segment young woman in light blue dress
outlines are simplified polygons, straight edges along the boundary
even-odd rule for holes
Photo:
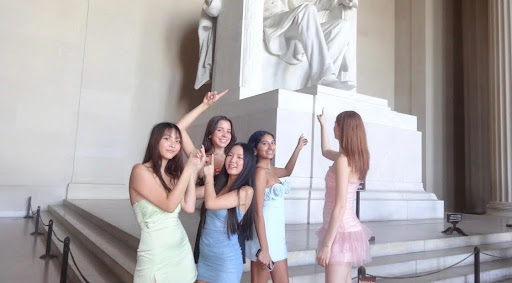
[[[207,210],[201,234],[198,267],[198,282],[227,283],[240,282],[243,270],[242,252],[238,239],[238,234],[242,234],[247,239],[251,239],[254,222],[252,209],[254,173],[256,161],[252,147],[243,143],[237,143],[231,148],[225,159],[224,166],[221,171],[216,177],[214,182],[214,160],[210,160],[209,165],[204,168],[205,183],[204,188],[204,203]],[[212,155],[212,159],[216,158]]]
[[[255,216],[255,227],[257,235],[254,239],[246,243],[246,255],[251,261],[251,282],[267,282],[270,273],[273,282],[289,282],[288,271],[285,229],[285,218],[284,197],[290,190],[290,185],[288,181],[281,182],[279,178],[290,176],[292,173],[299,154],[302,148],[309,142],[301,135],[294,151],[285,168],[277,168],[271,165],[271,159],[274,158],[276,147],[274,136],[270,133],[265,131],[257,131],[251,135],[248,142],[253,148],[258,157],[255,176],[255,206],[254,210]]]

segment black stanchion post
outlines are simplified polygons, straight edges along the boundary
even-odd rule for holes
[[[64,244],[62,260],[61,267],[61,274],[60,283],[66,283],[67,279],[68,261],[69,254],[70,250],[70,237],[66,237],[64,240]]]
[[[43,234],[43,233],[39,231],[40,214],[40,206],[37,207],[36,215],[35,230],[30,235],[38,236],[39,235]]]
[[[474,251],[475,252],[474,257],[474,282],[476,283],[480,283],[480,250],[478,246],[475,246]]]
[[[23,217],[27,219],[29,218],[33,218],[33,215],[31,213],[31,195],[28,199],[27,210],[26,215]]]
[[[358,269],[358,278],[360,278],[366,276],[366,271],[364,267],[362,266],[361,265]]]
[[[49,259],[57,257],[51,253],[51,244],[53,229],[53,220],[51,219],[49,220],[47,236],[46,251],[42,256],[39,257],[42,259]]]
[[[360,192],[366,190],[365,180],[364,182],[362,182],[360,186],[357,190],[356,193],[356,215],[359,220],[360,218]],[[371,236],[369,240],[370,242],[374,242],[375,241],[375,237],[373,236]]]
[[[364,266],[360,266],[358,269],[358,275],[357,282],[360,283],[375,283],[376,281],[376,277],[374,276],[368,275],[366,274],[366,270]]]

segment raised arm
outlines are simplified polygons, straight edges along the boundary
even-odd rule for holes
[[[201,167],[201,154],[199,151],[195,151],[192,158],[188,160],[180,177],[173,189],[168,194],[164,189],[158,178],[156,178],[152,170],[141,164],[138,164],[133,167],[130,179],[129,187],[156,206],[161,209],[168,212],[174,212],[177,207],[182,201],[186,190],[189,184],[190,179],[194,173],[194,171]]]
[[[197,179],[198,171],[197,173],[197,169],[192,175],[190,179],[186,190],[185,195],[181,203],[182,208],[184,212],[190,213],[194,213],[195,211],[196,199],[196,186],[195,186]],[[204,147],[202,147],[202,152],[204,152]]]
[[[317,118],[320,124],[321,128],[321,147],[322,155],[326,158],[332,161],[334,161],[338,158],[339,154],[340,153],[331,149],[330,143],[326,127],[325,126],[325,120],[326,114],[323,108],[322,109],[322,114],[317,115]]]
[[[256,231],[261,249],[261,251],[258,256],[258,260],[265,266],[269,265],[272,261],[270,257],[268,244],[266,236],[266,230],[263,213],[263,206],[265,194],[265,188],[267,180],[267,169],[257,167],[255,173],[255,195],[254,222]]]
[[[299,138],[298,143],[295,149],[285,167],[286,168],[274,168],[276,174],[278,178],[290,176],[291,175],[293,171],[298,157],[300,152],[305,145],[307,145],[308,141],[302,134]]]
[[[215,191],[214,186],[214,163],[212,159],[212,163],[204,168],[205,182],[204,190],[205,206],[208,209],[214,210],[227,209],[239,206],[244,214],[247,209],[252,201],[253,193],[253,188],[248,186],[244,186],[239,190],[234,190],[222,195],[218,196]]]
[[[325,267],[329,262],[332,244],[343,219],[346,209],[346,204],[348,187],[349,175],[350,172],[347,157],[341,154],[335,163],[336,167],[336,179],[335,198],[335,202],[322,247],[318,247],[319,253],[318,251],[317,259],[319,264]]]
[[[180,129],[182,133],[182,146],[184,151],[187,156],[191,153],[194,148],[194,146],[187,132],[188,127],[205,111],[210,107],[224,95],[229,91],[226,90],[219,94],[215,92],[208,92],[205,96],[200,104],[178,121],[177,125]]]

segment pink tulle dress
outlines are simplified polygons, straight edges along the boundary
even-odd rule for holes
[[[349,181],[346,208],[345,213],[331,248],[331,253],[329,263],[337,264],[343,264],[350,263],[354,266],[358,267],[363,265],[371,260],[370,249],[368,241],[371,235],[369,229],[361,223],[357,217],[353,206],[357,190],[359,183]],[[327,172],[325,179],[326,185],[325,202],[323,212],[323,225],[317,233],[319,239],[318,248],[323,246],[324,239],[328,229],[330,220],[335,202],[335,192],[336,186],[335,169],[331,166]]]

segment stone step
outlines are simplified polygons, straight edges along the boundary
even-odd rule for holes
[[[373,260],[366,267],[368,272],[386,276],[396,276],[408,274],[412,271],[417,272],[425,272],[444,268],[455,263],[474,251],[474,245],[419,252],[407,252],[391,255],[378,255],[387,252],[387,247],[383,245],[371,245],[371,249]],[[305,266],[316,264],[316,250],[305,250],[303,251],[289,251],[289,256],[288,260],[290,268],[297,267],[300,269]],[[483,251],[493,255],[505,258],[512,258],[512,242],[498,242],[491,244],[478,244]],[[417,249],[418,242],[411,242],[409,243],[397,243],[394,247],[400,250],[410,250]],[[480,262],[486,262],[496,260],[496,258],[485,255],[481,255]],[[461,264],[464,265],[473,263],[471,258]],[[483,238],[481,243],[487,242]],[[398,245],[404,245],[399,248]]]
[[[454,282],[474,282],[474,269],[472,261],[463,265],[457,266],[435,274],[414,278],[390,278],[386,279],[377,277],[377,282]],[[480,282],[496,282],[512,278],[512,259],[506,259],[504,260],[494,260],[486,262],[481,262],[480,267]],[[290,283],[307,283],[325,282],[325,272],[324,268],[318,265],[309,265],[305,266],[296,266],[288,268]],[[398,276],[396,277],[419,276],[425,273],[410,273],[406,273],[394,275],[385,275],[382,273],[373,272],[370,267],[366,270],[368,274],[390,277]],[[244,272],[241,282],[246,283],[251,282],[250,272]],[[357,269],[353,267],[351,277],[353,278],[357,276]],[[351,282],[357,282],[354,278]],[[430,272],[436,271],[441,269],[436,269]],[[466,260],[472,260],[472,257]],[[272,279],[267,282],[272,282]]]
[[[415,283],[430,282],[446,283],[459,282],[474,282],[474,265],[467,265],[465,266],[455,267],[439,273],[420,277],[412,279],[378,279],[378,282],[411,282],[413,279]],[[480,282],[497,282],[512,278],[512,259],[507,259],[505,260],[497,260],[490,262],[485,262],[480,265]],[[409,274],[412,275],[422,275],[420,274]]]
[[[85,209],[77,205],[73,202],[65,199],[63,202],[64,206],[68,207],[92,223],[105,231],[109,234],[115,237],[128,246],[136,251],[139,243],[139,237],[137,237],[123,229],[106,220],[91,213]],[[115,215],[113,217],[121,218],[127,213],[125,211],[114,209],[110,212]]]
[[[136,261],[136,250],[121,241],[115,236],[110,235],[110,233],[97,226],[67,206],[60,205],[49,206],[49,211],[55,219],[64,225],[68,231],[72,234],[74,239],[81,241],[86,249],[93,254],[114,274],[123,282],[132,282]]]
[[[365,222],[377,237],[377,242],[370,244],[372,256],[377,257],[410,254],[408,253],[428,252],[446,249],[470,247],[477,245],[497,244],[512,241],[512,232],[499,232],[484,234],[475,234],[467,237],[449,236],[440,233],[444,226],[438,219],[427,219],[412,223],[399,221],[389,223],[384,226],[376,222]],[[135,255],[140,231],[128,201],[114,200],[90,201],[84,200],[65,200],[64,205],[75,212],[85,216],[89,222],[101,227],[107,227],[109,235],[124,243],[128,237],[132,243],[128,244]],[[316,263],[316,250],[317,242],[316,231],[321,225],[292,224],[286,226],[288,253],[288,266],[302,266]],[[194,243],[199,219],[199,211],[193,214],[180,213],[180,219],[192,244]],[[411,240],[392,241],[385,235],[387,227],[391,227],[397,233]],[[418,224],[427,228],[433,235],[425,239],[417,239],[415,235]],[[464,225],[474,225],[470,216],[460,226],[465,230]],[[471,233],[471,229],[466,232]]]
[[[376,274],[384,276],[399,276],[414,273],[430,272],[446,268],[464,259],[474,251],[474,246],[465,246],[467,247],[452,248],[430,251],[388,256],[376,257],[370,263],[365,266],[368,273],[372,274]],[[500,243],[479,245],[480,249],[484,252],[501,258],[508,259],[512,258],[512,242],[504,242]],[[481,254],[480,259],[480,263],[496,261],[500,259],[495,257]],[[458,266],[473,265],[473,256],[456,265]]]
[[[51,254],[58,256],[58,259],[52,259],[58,261],[60,266],[62,260],[63,248],[64,244],[58,240],[64,240],[65,236],[70,236],[71,240],[70,245],[70,249],[80,270],[84,276],[89,282],[102,283],[111,283],[121,282],[115,275],[111,273],[109,269],[104,265],[84,246],[82,242],[73,236],[57,218],[47,211],[43,211],[41,214],[42,219],[47,224],[51,218],[53,221],[53,230],[58,235],[59,239],[52,235],[52,243]],[[74,265],[70,254],[68,261],[68,278],[69,282],[86,282],[80,275],[78,270],[75,265]],[[48,232],[48,227],[43,227],[46,236]]]

